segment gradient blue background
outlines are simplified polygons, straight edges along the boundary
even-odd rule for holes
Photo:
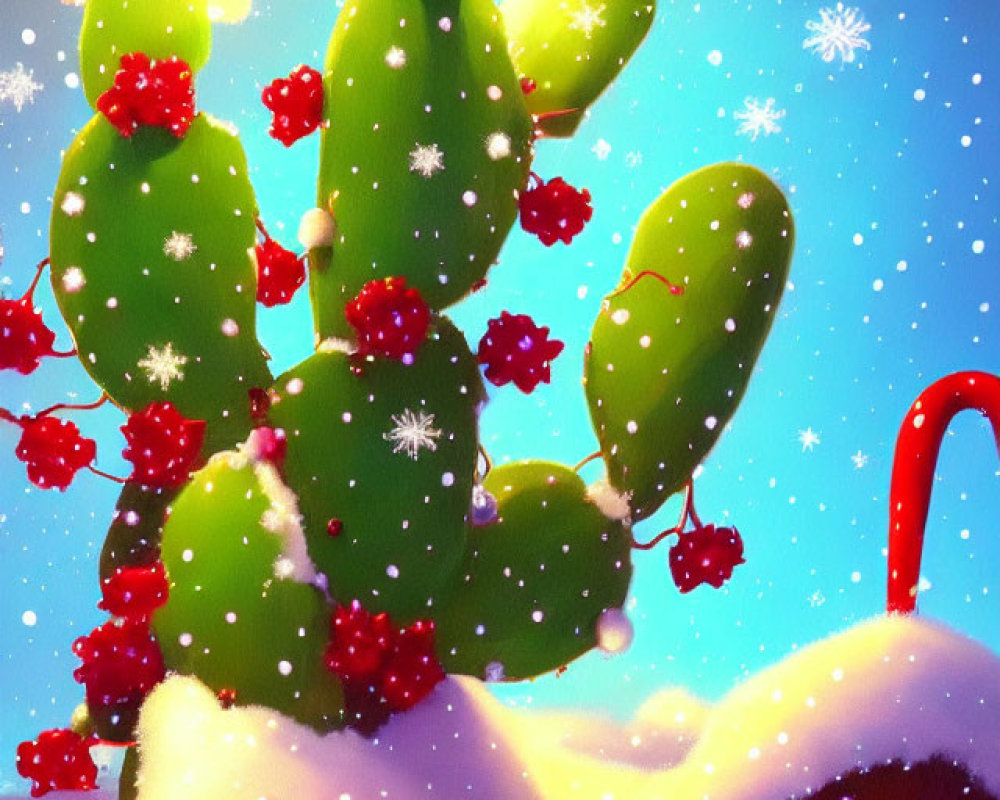
[[[535,171],[589,187],[594,197],[594,220],[571,247],[547,248],[515,229],[486,288],[453,312],[473,344],[501,309],[531,314],[568,345],[554,366],[552,384],[526,398],[513,390],[496,391],[482,419],[482,439],[496,461],[535,456],[574,463],[596,449],[580,384],[582,353],[602,296],[616,284],[638,215],[673,179],[710,162],[739,158],[770,172],[788,193],[799,231],[790,284],[745,400],[696,481],[698,508],[704,518],[738,526],[745,540],[747,561],[722,592],[704,588],[682,598],[671,585],[664,548],[636,555],[630,612],[635,624],[635,645],[620,658],[589,654],[560,677],[498,688],[500,695],[524,705],[593,708],[624,717],[660,686],[679,685],[711,699],[788,652],[883,610],[888,486],[896,431],[910,402],[931,381],[958,368],[1000,372],[999,172],[1000,6],[994,2],[870,2],[864,7],[872,47],[853,64],[827,63],[801,47],[821,2],[705,0],[661,3],[650,38],[572,140],[539,143]],[[0,792],[27,788],[14,771],[15,744],[46,728],[65,725],[82,692],[72,678],[71,642],[99,623],[96,560],[119,487],[83,472],[65,494],[33,489],[13,453],[19,431],[0,427]],[[62,150],[91,115],[79,88],[71,88],[80,11],[48,0],[0,0],[0,72],[22,63],[44,87],[22,111],[0,104],[0,285],[7,296],[21,294],[46,251],[48,217]],[[268,117],[258,100],[261,86],[303,61],[319,67],[337,7],[331,0],[259,4],[246,24],[217,28],[212,61],[199,78],[199,106],[240,127],[264,219],[276,237],[292,247],[299,215],[313,205],[317,139],[286,149],[266,136]],[[1000,650],[1000,469],[986,422],[966,413],[953,423],[941,456],[929,524],[921,610]],[[30,377],[0,374],[0,404],[17,413],[98,395],[81,367],[72,360],[49,360]],[[304,291],[290,307],[260,312],[260,334],[280,371],[309,353],[312,339]],[[119,412],[104,409],[75,418],[99,444],[101,468],[122,474]],[[775,98],[782,131],[753,141],[735,133],[746,97]],[[44,283],[36,297],[64,347],[70,344]],[[649,537],[675,521],[676,501],[636,532]],[[797,437],[809,427],[821,438],[812,451],[804,451]],[[612,148],[604,161],[591,149],[603,138]],[[868,460],[860,469],[851,458],[860,451]]]

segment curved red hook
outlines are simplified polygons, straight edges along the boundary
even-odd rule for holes
[[[953,374],[939,380],[923,391],[911,407],[902,424],[897,441],[892,472],[890,495],[887,613],[908,614],[915,610],[924,534],[935,468],[943,436],[952,418],[961,411],[974,408],[989,418],[1000,453],[1000,376],[982,372],[967,371]]]

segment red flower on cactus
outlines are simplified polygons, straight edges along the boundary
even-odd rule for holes
[[[382,695],[392,711],[405,711],[417,704],[444,678],[444,672],[436,657],[434,649],[434,621],[419,620],[399,632],[394,647],[386,659],[382,675]]]
[[[532,173],[529,185],[520,195],[518,201],[521,225],[524,230],[537,236],[547,247],[560,240],[568,245],[592,217],[591,196],[587,189],[579,191],[559,177],[554,178],[547,182]]]
[[[148,566],[133,567],[123,566],[118,567],[113,574],[101,582],[102,600],[97,607],[115,616],[138,622],[148,620],[156,609],[165,604],[168,598],[169,586],[162,561],[157,561]]]
[[[51,791],[67,790],[72,791],[88,791],[96,788],[97,768],[90,754],[90,742],[68,728],[43,731],[36,739],[19,743],[16,753],[17,774],[32,781],[31,797],[41,797]]]
[[[49,355],[55,355],[53,348],[55,333],[43,323],[41,314],[34,309],[30,293],[19,300],[0,298],[0,369],[13,369],[24,375],[31,374],[39,365],[40,359]]]
[[[262,91],[262,102],[274,114],[269,134],[287,147],[291,146],[295,141],[313,132],[322,122],[324,97],[321,73],[305,65],[300,65],[291,72],[287,78],[277,78]]]
[[[257,267],[257,287],[256,300],[266,307],[289,303],[296,291],[305,282],[306,272],[304,259],[283,247],[268,236],[262,243],[258,243],[255,248]]]
[[[94,440],[82,437],[78,428],[73,422],[49,416],[21,417],[18,423],[22,428],[22,433],[15,451],[16,457],[27,465],[27,474],[32,483],[43,489],[57,488],[63,491],[70,485],[77,471],[90,465],[96,455],[96,444]]]
[[[550,362],[562,352],[564,345],[562,341],[548,339],[549,327],[537,327],[528,315],[513,315],[503,310],[501,317],[489,320],[487,333],[481,339],[478,350],[478,363],[487,365],[484,376],[496,386],[502,386],[512,381],[525,394],[532,392],[539,382],[549,383],[550,379]]]
[[[345,316],[350,325],[357,331],[359,342],[358,348],[360,356],[381,355],[408,363],[412,363],[413,356],[426,337],[430,322],[430,310],[417,289],[406,287],[406,280],[402,277],[389,277],[368,282],[356,297],[345,306]]]
[[[110,621],[95,629],[88,635],[77,639],[72,646],[73,651],[84,663],[73,672],[76,682],[86,685],[86,701],[92,712],[112,711],[123,714],[136,711],[148,694],[165,676],[164,662],[157,641],[151,633],[147,621],[126,620],[122,621]]]
[[[743,543],[737,528],[717,528],[711,523],[687,533],[680,534],[679,540],[669,551],[669,561],[672,577],[681,593],[687,593],[705,582],[718,589],[731,577],[734,567],[745,562],[743,558]]]
[[[116,72],[113,85],[98,98],[97,108],[124,137],[129,137],[142,126],[152,126],[164,128],[178,138],[183,137],[189,128],[195,115],[194,106],[193,74],[189,64],[175,56],[165,59],[151,59],[143,52],[124,54],[121,59],[121,68]]]
[[[164,488],[179,488],[185,483],[198,462],[205,434],[206,421],[188,419],[181,415],[171,402],[153,402],[141,411],[131,414],[126,424],[121,427],[129,446],[123,450],[122,456],[133,464],[133,472],[128,479],[151,487]]]
[[[523,76],[520,80],[520,85],[522,92],[525,96],[532,94],[537,90],[537,83],[531,78],[527,76]]]
[[[444,672],[434,653],[434,622],[419,620],[404,629],[395,628],[388,614],[369,615],[356,600],[348,607],[340,606],[334,614],[331,626],[331,640],[325,655],[326,666],[342,679],[344,686],[346,711],[355,728],[364,733],[371,733],[387,720],[391,713],[408,710],[421,701],[444,677]]]

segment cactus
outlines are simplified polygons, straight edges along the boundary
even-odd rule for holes
[[[269,237],[258,215],[238,134],[193,108],[193,74],[207,59],[209,43],[206,3],[89,0],[80,43],[88,98],[99,112],[68,150],[57,187],[50,232],[52,286],[84,367],[112,401],[131,416],[123,428],[134,469],[122,492],[101,558],[103,607],[120,616],[74,644],[90,708],[76,727],[127,743],[148,685],[166,670],[194,675],[219,694],[220,703],[267,705],[319,730],[351,726],[365,734],[421,701],[447,672],[516,681],[560,669],[596,646],[612,651],[629,639],[622,610],[632,574],[631,551],[678,533],[670,565],[681,591],[725,582],[744,554],[738,532],[701,524],[692,505],[690,478],[739,402],[779,301],[792,249],[792,222],[780,191],[758,170],[734,163],[709,167],[677,182],[642,217],[620,286],[606,298],[586,353],[586,394],[608,476],[588,488],[575,469],[539,460],[493,467],[478,440],[478,414],[486,398],[482,379],[530,394],[565,347],[526,315],[504,312],[487,323],[476,354],[443,311],[482,281],[516,218],[547,245],[569,244],[593,215],[590,191],[528,172],[537,136],[570,134],[642,40],[653,19],[653,4],[620,3],[559,27],[546,6],[507,0],[509,35],[491,0],[353,0],[338,14],[323,75],[304,64],[263,90],[262,100],[276,115],[270,133],[285,145],[321,129],[318,205],[302,219],[318,351],[273,381],[255,333],[255,305],[287,302],[302,281],[302,261]],[[59,489],[92,457],[94,442],[52,417],[57,406],[33,417],[0,416],[24,430],[18,454],[35,477],[57,473]],[[33,332],[0,361],[26,372],[57,352],[30,299],[28,294],[0,308],[5,330]],[[682,521],[644,546],[633,538],[632,525],[686,486]],[[137,774],[133,753],[124,780]]]

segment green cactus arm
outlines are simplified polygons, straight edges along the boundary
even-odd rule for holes
[[[134,482],[126,482],[117,502],[113,518],[103,545],[99,565],[99,577],[102,582],[110,578],[118,567],[149,565],[158,559],[162,530],[168,507],[178,494],[178,490],[168,489],[151,489]]]
[[[171,401],[185,417],[207,420],[206,454],[241,442],[250,426],[249,388],[269,386],[271,378],[256,335],[255,272],[253,257],[256,204],[242,147],[234,133],[202,113],[181,140],[160,129],[142,129],[126,140],[99,114],[82,130],[66,154],[55,195],[50,230],[52,287],[85,368],[116,404],[132,412],[154,401]]]
[[[785,285],[793,249],[794,229],[789,207],[779,188],[761,171],[745,164],[727,163],[705,167],[677,181],[642,215],[620,287],[605,299],[586,352],[584,381],[588,403],[612,486],[629,496],[635,520],[647,518],[671,495],[683,487],[696,466],[705,458],[740,402],[772,324]]]
[[[86,0],[79,44],[82,82],[87,101],[95,110],[98,97],[111,87],[122,55],[134,52],[143,52],[151,58],[168,58],[175,55],[188,63],[195,73],[208,62],[211,46],[211,29],[207,0]]]
[[[317,204],[332,213],[337,227],[331,247],[314,247],[310,257],[310,289],[317,329],[321,337],[350,335],[342,310],[368,280],[393,276],[405,277],[409,285],[418,288],[431,307],[438,310],[462,298],[492,265],[518,212],[516,194],[526,183],[529,169],[532,124],[510,59],[499,14],[491,0],[355,0],[341,10],[331,39],[324,78],[325,104]]]
[[[574,471],[562,465],[540,461],[523,461],[497,467],[487,475],[483,487],[495,496],[498,504],[498,521],[483,527],[470,527],[466,551],[454,591],[445,606],[435,612],[437,651],[447,672],[511,680],[530,678],[561,667],[597,645],[597,621],[604,609],[620,607],[624,603],[632,571],[630,560],[631,536],[623,521],[607,518],[589,498],[584,483]]]
[[[360,374],[355,374],[353,357],[335,350],[318,353],[276,380],[276,398],[269,415],[270,424],[284,429],[287,437],[286,479],[299,497],[311,557],[330,580],[330,590],[337,601],[347,605],[356,598],[372,613],[387,611],[401,625],[427,615],[428,607],[438,602],[461,558],[465,539],[464,517],[470,504],[477,449],[477,413],[484,394],[476,363],[461,333],[443,317],[410,366],[388,360],[361,363]],[[328,532],[328,522],[338,519],[343,529],[335,537]]]
[[[311,565],[301,563],[287,537],[296,525],[294,503],[271,464],[249,464],[241,454],[221,453],[199,472],[175,502],[163,534],[162,555],[170,584],[169,601],[154,614],[153,625],[169,670],[194,675],[215,691],[235,690],[238,705],[265,704],[320,730],[341,725],[342,693],[338,679],[326,669],[322,656],[329,637],[329,612],[325,598],[315,586],[303,582]]]
[[[573,135],[587,110],[619,74],[648,33],[655,16],[655,0],[609,0],[600,4],[579,0],[504,0],[501,9],[509,35],[511,55],[520,73],[534,82],[535,88],[527,97],[528,108],[538,119],[538,126],[547,136],[564,137]]]

